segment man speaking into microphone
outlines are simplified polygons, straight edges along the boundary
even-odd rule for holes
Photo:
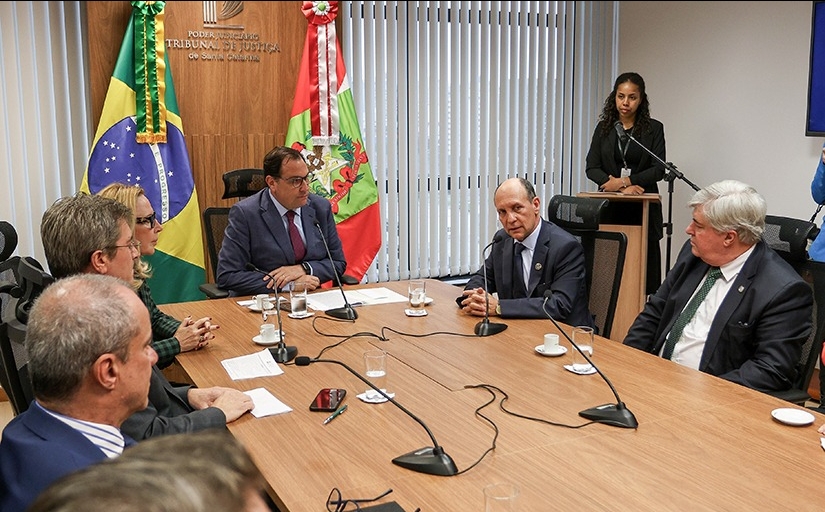
[[[531,183],[521,178],[510,178],[499,185],[494,192],[494,202],[502,228],[495,234],[490,253],[484,263],[487,279],[486,284],[484,266],[469,279],[463,294],[455,300],[465,313],[476,316],[499,316],[507,318],[546,318],[548,314],[558,321],[573,325],[594,326],[593,318],[588,309],[585,274],[585,260],[582,246],[574,237],[563,229],[540,218],[540,202]],[[544,292],[552,289],[552,294],[546,302],[546,313]]]

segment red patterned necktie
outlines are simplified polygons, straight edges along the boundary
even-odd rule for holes
[[[288,230],[295,257],[296,262],[301,262],[306,254],[306,249],[297,227],[294,222],[294,218],[296,214],[293,210],[288,210],[286,214],[288,221]]]

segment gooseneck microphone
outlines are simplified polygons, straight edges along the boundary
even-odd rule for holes
[[[318,220],[314,219],[313,221],[320,234],[322,241],[327,253],[337,285],[344,299],[344,307],[329,309],[325,311],[326,314],[335,318],[347,320],[354,320],[358,318],[357,312],[354,309],[349,303],[344,290],[327,242],[325,236]]]
[[[484,289],[485,295],[485,312],[484,319],[476,324],[474,330],[475,334],[480,337],[488,336],[498,334],[509,327],[502,323],[491,323],[489,320],[489,297],[486,260],[483,264]],[[490,243],[486,245],[482,251],[482,256],[484,256],[485,251],[505,237],[498,231]],[[492,259],[492,250],[491,257]]]
[[[458,470],[452,459],[437,442],[433,434],[424,422],[349,366],[341,361],[329,359],[312,359],[304,355],[295,359],[295,366],[307,366],[313,363],[327,363],[336,364],[343,367],[371,388],[376,391],[423,427],[433,443],[433,447],[425,447],[395,458],[391,461],[397,465],[417,472],[442,476],[451,476],[457,474]]]
[[[623,125],[621,121],[617,121],[614,125],[616,131],[619,139],[622,144],[627,143],[629,136],[625,131]]]
[[[281,363],[285,363],[290,361],[296,357],[298,350],[296,346],[286,346],[284,340],[284,334],[280,309],[280,304],[276,303],[275,308],[279,331],[279,342],[277,346],[269,349],[276,362]],[[257,272],[269,276],[268,273],[258,268],[249,261],[245,266],[246,270]],[[275,287],[276,297],[276,302],[280,301],[279,288],[276,283]]]
[[[598,368],[589,357],[561,328],[554,318],[546,312],[546,303],[548,299],[552,294],[552,290],[549,290],[544,293],[545,298],[542,309],[554,325],[559,331],[596,371],[608,385],[615,397],[617,402],[616,404],[606,404],[598,406],[579,412],[580,416],[593,421],[619,427],[628,428],[638,428],[638,423],[634,415],[625,405],[621,400],[616,389],[607,377]]]

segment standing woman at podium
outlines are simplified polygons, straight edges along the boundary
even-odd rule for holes
[[[627,137],[624,142],[618,137],[619,123],[624,131],[666,162],[664,128],[662,123],[650,117],[649,106],[644,80],[638,73],[628,72],[618,76],[611,92],[604,102],[603,110],[593,134],[586,160],[586,176],[599,186],[600,191],[637,195],[644,193],[659,193],[658,183],[665,175],[665,167]],[[661,283],[661,254],[659,243],[663,236],[663,218],[661,202],[651,202],[649,209],[647,249],[646,294],[653,294]],[[607,216],[601,222],[615,224],[642,224],[633,204],[615,202],[609,206]]]

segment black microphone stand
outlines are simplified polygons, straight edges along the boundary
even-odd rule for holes
[[[483,268],[484,287],[485,297],[485,312],[484,319],[475,325],[474,332],[477,336],[481,337],[493,335],[500,333],[508,327],[505,323],[493,323],[489,321],[489,297],[486,265],[486,261],[482,262]],[[500,238],[494,237],[494,240],[484,248],[486,249],[502,239]],[[484,249],[482,252],[482,257],[484,254]]]
[[[615,388],[611,382],[592,361],[586,352],[582,351],[580,348],[572,339],[559,325],[556,321],[546,310],[546,303],[549,297],[545,296],[543,307],[545,313],[557,329],[597,372],[608,385],[615,397],[617,402],[616,404],[606,404],[590,408],[579,412],[579,416],[597,422],[619,427],[636,429],[638,426],[638,422],[633,414],[625,405],[621,400]],[[549,291],[545,293],[553,293]]]
[[[304,356],[296,359],[295,366],[306,366],[315,362],[336,364],[343,367],[405,413],[412,418],[424,428],[433,443],[433,447],[425,447],[397,457],[391,461],[397,465],[417,472],[442,476],[451,476],[457,474],[458,470],[453,460],[437,442],[433,434],[423,421],[400,404],[382,390],[377,387],[346,364],[340,361],[329,359],[314,359]]]
[[[673,163],[666,162],[644,145],[634,138],[632,134],[627,133],[626,136],[654,158],[657,161],[663,165],[666,171],[664,178],[668,183],[668,212],[667,223],[665,224],[666,244],[666,269],[665,274],[670,271],[671,259],[671,239],[673,230],[672,215],[672,208],[674,187],[673,182],[678,178],[685,182],[695,191],[699,191],[701,189],[692,182],[679,171]]]
[[[329,316],[340,319],[347,320],[354,320],[358,318],[357,313],[348,301],[333,259],[324,234],[319,222],[315,219],[314,224],[320,234],[322,241],[327,253],[337,285],[343,297],[344,303],[344,307],[329,309],[324,312]]]
[[[277,285],[275,286],[276,296],[276,303],[275,308],[279,331],[279,342],[277,347],[271,348],[270,352],[277,363],[285,363],[290,361],[296,357],[298,351],[296,346],[286,346],[284,340],[284,333],[282,324],[279,289]]]
[[[268,349],[277,363],[285,363],[290,361],[296,357],[298,351],[296,346],[286,346],[284,340],[284,335],[280,310],[280,289],[277,284],[274,287],[276,295],[276,302],[275,306],[279,332],[279,341],[278,346]],[[272,279],[268,273],[260,269],[251,262],[247,262],[245,266],[246,270],[256,272]],[[265,321],[268,315],[264,307],[262,313]]]

